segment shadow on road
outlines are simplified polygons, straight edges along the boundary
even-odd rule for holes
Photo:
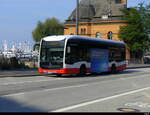
[[[0,112],[44,112],[38,108],[33,107],[24,105],[23,103],[15,101],[15,100],[4,97],[1,97],[0,100]]]

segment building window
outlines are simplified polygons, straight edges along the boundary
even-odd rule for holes
[[[84,36],[86,33],[86,29],[84,27],[83,32]]]
[[[85,28],[81,28],[81,35],[85,35],[86,33],[86,29]]]
[[[83,29],[81,27],[81,32],[80,32],[82,36],[83,34]]]
[[[70,35],[74,35],[72,32]]]
[[[100,38],[101,36],[100,32],[96,32],[96,38]]]
[[[112,30],[111,32],[110,30],[107,34],[108,39],[111,40],[112,40],[113,34]]]
[[[121,4],[122,2],[122,0],[115,0],[116,5],[117,4]]]

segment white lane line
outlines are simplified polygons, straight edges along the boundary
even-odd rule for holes
[[[55,78],[57,79],[44,80],[30,81],[17,82],[13,82],[0,84],[0,86],[3,85],[3,86],[6,85],[14,85],[28,83],[34,83],[39,82],[50,81],[63,80],[68,78]]]
[[[95,100],[83,103],[71,106],[63,108],[57,109],[58,110],[48,111],[51,112],[63,112],[67,111],[81,107],[96,103],[108,100],[116,98],[123,96],[129,95],[135,93],[150,89],[150,87],[146,87],[146,88],[139,89],[131,91],[116,95],[104,98],[102,98]]]
[[[24,92],[20,93],[18,93],[5,95],[1,96],[0,97],[8,97],[15,96],[24,95],[26,93]]]

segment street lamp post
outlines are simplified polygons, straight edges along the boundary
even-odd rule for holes
[[[79,35],[79,0],[76,0],[76,35]]]

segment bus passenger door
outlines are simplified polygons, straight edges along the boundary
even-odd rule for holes
[[[109,62],[108,57],[108,50],[106,49],[92,48],[91,49],[90,53],[91,61],[91,72],[108,72],[108,66]]]

